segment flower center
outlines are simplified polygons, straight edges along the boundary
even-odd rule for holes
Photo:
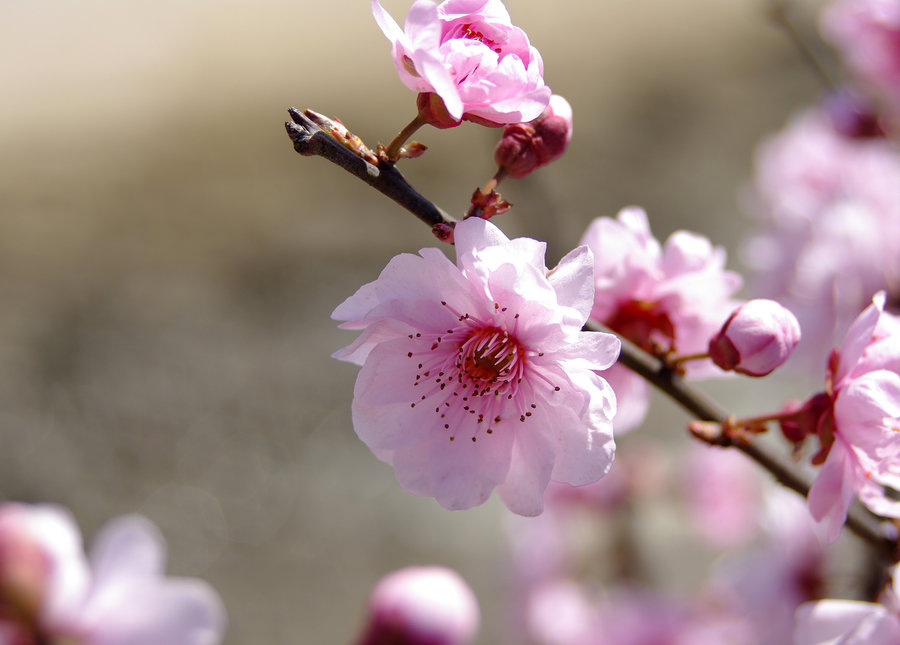
[[[503,380],[515,371],[521,371],[521,350],[517,342],[509,336],[507,331],[494,328],[480,329],[460,345],[458,352],[457,368],[474,380],[478,380],[493,383]]]
[[[620,305],[613,316],[605,322],[608,327],[634,343],[646,351],[652,352],[661,345],[666,349],[674,349],[675,332],[674,325],[666,312],[660,308],[659,303],[645,300],[631,300]]]

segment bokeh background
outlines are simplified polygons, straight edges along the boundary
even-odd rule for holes
[[[396,254],[436,243],[425,225],[325,160],[296,156],[282,126],[291,104],[336,116],[371,144],[388,141],[413,115],[415,96],[400,84],[366,0],[0,0],[0,495],[5,499],[59,503],[71,508],[90,538],[104,521],[120,513],[141,512],[158,524],[169,542],[171,572],[206,578],[222,593],[231,619],[227,643],[350,643],[360,627],[366,594],[380,575],[403,565],[439,563],[455,567],[473,584],[486,614],[480,644],[499,642],[503,620],[506,511],[496,500],[472,511],[451,513],[404,492],[352,432],[349,410],[356,368],[328,356],[353,338],[329,320],[330,311]],[[575,137],[566,157],[528,179],[503,185],[503,193],[516,207],[498,222],[510,234],[546,238],[551,262],[572,248],[591,219],[631,204],[644,205],[659,238],[680,227],[701,231],[728,248],[738,269],[737,244],[747,223],[738,198],[750,175],[754,145],[821,89],[790,43],[753,0],[507,0],[508,9],[543,54],[547,82],[575,107]],[[424,130],[417,135],[431,150],[401,168],[420,190],[450,212],[461,213],[473,188],[490,178],[497,131],[467,125],[451,131]],[[683,442],[684,414],[659,401],[651,424]],[[798,24],[812,34],[815,2],[797,2]],[[401,21],[409,1],[384,0],[385,7]],[[731,385],[738,407],[752,405],[753,397]],[[662,547],[660,567],[685,565]]]

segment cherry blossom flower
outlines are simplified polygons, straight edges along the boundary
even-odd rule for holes
[[[430,98],[423,103],[432,117],[425,119],[439,127],[457,125],[463,118],[493,125],[527,122],[537,118],[547,106],[552,92],[543,82],[543,64],[539,53],[529,42],[525,32],[513,25],[501,0],[447,0],[438,6],[431,0],[416,0],[410,10],[403,31],[377,0],[372,0],[372,9],[377,23],[392,44],[392,56],[402,82],[409,88],[422,94],[438,96],[443,106],[434,106]],[[444,112],[444,120],[434,115]]]
[[[544,264],[545,244],[528,238],[508,239],[492,223],[472,217],[457,224],[455,231],[457,263],[453,265],[439,249],[425,248],[418,255],[404,254],[394,258],[375,282],[365,285],[332,313],[343,328],[364,330],[357,340],[334,357],[363,365],[356,382],[352,410],[355,431],[379,459],[393,465],[400,486],[417,495],[432,496],[447,509],[464,509],[483,503],[495,487],[508,508],[522,515],[541,513],[543,492],[550,480],[582,485],[595,481],[608,472],[615,452],[610,423],[617,407],[612,389],[595,371],[608,368],[617,358],[620,342],[612,335],[580,331],[592,306],[592,252],[585,246],[573,250],[549,273]]]
[[[892,569],[892,585],[882,592],[878,603],[828,599],[804,604],[797,609],[795,617],[794,645],[830,645],[839,643],[843,645],[896,645],[900,640],[900,587],[898,583],[898,567]]]
[[[755,181],[747,206],[761,224],[743,249],[743,256],[754,273],[751,288],[755,295],[779,300],[797,316],[804,336],[798,347],[808,364],[822,364],[822,347],[832,347],[856,315],[879,289],[900,294],[900,153],[887,139],[854,137],[839,131],[826,109],[817,106],[794,117],[783,131],[763,143],[757,151]]]
[[[616,219],[598,218],[592,222],[581,241],[594,252],[596,293],[591,318],[607,326],[647,351],[660,352],[675,351],[682,354],[706,353],[709,341],[738,303],[730,296],[741,287],[741,276],[724,269],[725,251],[720,247],[714,247],[707,238],[685,231],[674,232],[662,246],[651,234],[646,214],[642,209],[632,207],[622,210]],[[616,421],[616,431],[625,431],[641,422],[647,405],[648,390],[642,379],[618,364],[609,371],[609,381],[614,384],[621,412]],[[706,377],[721,374],[709,360],[688,362],[686,374],[690,377]]]
[[[101,530],[95,541],[88,561],[83,553],[79,531],[72,518],[65,510],[53,506],[7,503],[0,505],[0,644],[61,642],[83,645],[211,645],[221,642],[225,624],[225,614],[220,600],[212,589],[199,580],[163,577],[164,547],[161,536],[150,522],[140,516],[126,516],[113,521]]]
[[[369,599],[369,617],[359,645],[466,645],[472,642],[477,632],[480,618],[478,603],[471,589],[456,572],[442,567],[410,567],[393,572],[378,582]]]
[[[553,95],[548,106],[538,118],[531,122],[507,125],[495,150],[495,162],[508,176],[520,178],[526,176],[541,166],[547,165],[561,156],[571,140],[573,124],[571,106],[562,96]]]
[[[822,14],[821,27],[823,35],[835,45],[852,74],[876,95],[885,100],[897,113],[894,117],[900,117],[900,4],[895,0],[841,0],[834,3]]]
[[[778,303],[767,299],[753,299],[739,306],[726,321],[720,330],[709,342],[710,357],[717,366],[724,370],[731,370],[750,376],[765,376],[783,364],[794,350],[801,337],[799,324],[793,314]]]
[[[832,353],[828,366],[825,393],[813,395],[793,429],[798,441],[811,434],[817,435],[821,448],[812,461],[822,466],[809,492],[808,503],[813,518],[822,524],[829,542],[836,539],[845,520],[847,511],[855,495],[876,514],[900,518],[900,503],[889,498],[883,486],[897,488],[900,483],[900,382],[900,319],[883,312],[885,295],[879,292],[851,326],[842,345]]]

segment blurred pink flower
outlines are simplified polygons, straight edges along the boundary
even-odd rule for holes
[[[760,515],[763,538],[750,549],[726,554],[716,564],[709,592],[717,597],[727,600],[734,615],[743,617],[756,633],[753,643],[782,644],[791,643],[796,608],[804,602],[820,598],[825,586],[824,548],[816,533],[814,521],[805,510],[803,500],[791,491],[773,485],[764,488]]]
[[[394,572],[382,578],[371,593],[367,623],[358,645],[466,645],[472,642],[477,632],[480,618],[478,603],[471,589],[456,572],[443,567],[409,567]]]
[[[537,50],[531,46],[524,31],[513,25],[501,0],[447,0],[438,6],[431,0],[416,0],[410,10],[403,31],[377,0],[372,0],[372,9],[377,23],[392,44],[392,56],[402,82],[415,92],[439,95],[450,121],[438,127],[447,127],[464,118],[494,125],[526,122],[537,118],[547,106],[551,96],[551,89],[544,84],[542,60]]]
[[[755,274],[751,290],[758,296],[772,298],[787,306],[798,318],[804,337],[797,348],[811,364],[819,364],[824,358],[822,348],[831,346],[878,289],[900,294],[900,154],[894,144],[883,138],[856,138],[839,133],[825,108],[814,108],[794,117],[783,131],[763,143],[757,151],[755,179],[748,206],[762,224],[744,246],[742,255]]]
[[[805,416],[797,428],[802,434],[817,434],[821,447],[812,462],[822,465],[810,490],[808,500],[812,517],[823,524],[828,541],[836,539],[845,520],[847,511],[855,495],[876,514],[900,518],[900,503],[889,498],[883,486],[897,488],[900,483],[900,383],[900,320],[883,312],[884,294],[879,292],[851,326],[842,345],[832,352],[827,373],[825,399],[820,395],[813,396],[816,406],[807,406],[814,412]]]
[[[842,645],[896,645],[900,640],[900,589],[898,585],[898,567],[892,568],[892,584],[881,593],[878,603],[828,599],[804,604],[797,609],[795,617],[794,645],[830,645],[838,643]]]
[[[713,246],[707,238],[684,230],[673,233],[662,246],[651,234],[646,214],[642,209],[632,207],[622,210],[616,219],[598,218],[592,222],[581,241],[593,250],[595,267],[595,297],[591,317],[648,351],[675,351],[682,354],[706,353],[709,341],[738,303],[732,296],[741,286],[741,276],[725,269],[725,250]],[[623,417],[631,422],[627,425],[617,419],[616,431],[624,431],[643,420],[639,410],[646,407],[646,388],[633,382],[640,378],[620,368],[615,378],[622,387],[616,391]],[[721,373],[708,361],[693,361],[687,364],[687,375],[691,377],[713,376]],[[633,397],[626,397],[627,392],[635,393]]]
[[[885,100],[895,113],[894,118],[900,117],[900,3],[896,0],[839,0],[822,13],[821,29],[824,36],[836,46],[849,70],[860,82],[877,96]]]
[[[685,498],[692,523],[702,537],[716,548],[733,548],[748,543],[757,533],[761,499],[757,468],[743,455],[736,451],[694,443],[688,451],[685,472]]]
[[[617,407],[612,389],[595,371],[608,368],[618,357],[619,341],[610,334],[581,332],[592,304],[592,254],[586,246],[576,248],[549,273],[544,263],[545,244],[528,238],[508,239],[492,224],[477,217],[461,221],[455,228],[456,265],[435,248],[394,257],[376,281],[362,287],[333,312],[343,328],[364,330],[357,341],[333,356],[362,365],[354,390],[353,421],[356,432],[379,459],[393,465],[399,484],[414,494],[434,497],[447,509],[464,509],[483,503],[495,487],[508,508],[522,515],[536,515],[542,511],[544,490],[550,480],[580,485],[596,481],[610,469],[614,453],[611,421]]]
[[[739,306],[726,321],[720,330],[709,342],[710,357],[717,366],[726,371],[731,370],[747,375],[759,377],[769,374],[786,361],[800,340],[801,331],[796,317],[777,302],[766,299],[753,299]]]
[[[530,122],[507,125],[494,153],[495,163],[510,176],[520,178],[526,176],[538,168],[548,164],[562,156],[572,137],[573,119],[572,108],[562,96],[553,95],[548,106],[538,118]]]
[[[0,505],[0,642],[16,644],[22,642],[70,642],[82,645],[211,645],[221,642],[225,624],[225,614],[220,600],[212,589],[199,580],[163,577],[164,545],[156,527],[140,516],[121,517],[104,527],[96,538],[88,561],[83,553],[79,531],[69,514],[58,507],[7,503]]]

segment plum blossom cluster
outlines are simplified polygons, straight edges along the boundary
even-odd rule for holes
[[[762,226],[744,247],[744,256],[754,273],[753,290],[761,296],[780,300],[797,315],[807,340],[804,351],[816,365],[824,359],[819,348],[831,346],[875,292],[882,289],[893,295],[900,291],[900,152],[894,143],[883,137],[862,137],[842,132],[835,124],[842,122],[824,107],[817,107],[795,116],[783,131],[765,142],[758,150],[756,161],[757,170],[751,208],[757,215]]]
[[[646,351],[659,354],[699,354],[708,351],[709,341],[739,303],[733,296],[743,282],[738,274],[725,269],[726,252],[701,235],[685,231],[674,232],[662,245],[652,236],[646,214],[641,208],[625,208],[614,218],[596,218],[580,240],[593,251],[595,296],[590,318],[614,331]],[[606,375],[618,397],[619,409],[616,420],[616,430],[621,433],[639,425],[645,416],[649,400],[649,388],[645,381],[621,365],[615,365]],[[720,372],[708,359],[687,364],[687,376],[697,378],[712,376]]]
[[[817,437],[820,448],[813,458],[813,463],[822,466],[809,493],[810,511],[815,519],[823,523],[829,540],[835,540],[843,524],[850,504],[856,496],[876,514],[900,518],[900,503],[892,499],[885,487],[900,488],[900,340],[900,319],[884,311],[884,293],[880,292],[850,327],[841,346],[832,352],[828,365],[825,391],[812,397],[782,423],[785,434],[799,444],[809,435]]]
[[[218,595],[200,580],[164,577],[165,546],[156,528],[146,519],[136,516],[122,517],[108,524],[98,535],[87,558],[84,553],[78,528],[68,512],[55,506],[6,503],[0,505],[0,643],[7,645],[58,643],[78,645],[216,645],[222,641],[225,624],[225,613]]]
[[[508,239],[495,226],[477,217],[459,222],[455,231],[457,261],[455,265],[434,247],[392,259],[376,281],[364,286],[333,312],[344,328],[363,330],[357,340],[334,356],[362,366],[354,391],[353,420],[355,431],[379,459],[392,465],[400,485],[416,495],[432,496],[447,509],[464,509],[483,503],[495,488],[508,508],[525,516],[541,513],[544,489],[551,480],[583,486],[607,474],[615,455],[611,423],[617,407],[614,392],[597,372],[609,368],[618,357],[619,341],[613,335],[581,331],[593,304],[593,256],[585,245],[571,252],[551,271],[544,264],[545,244],[526,238]]]

